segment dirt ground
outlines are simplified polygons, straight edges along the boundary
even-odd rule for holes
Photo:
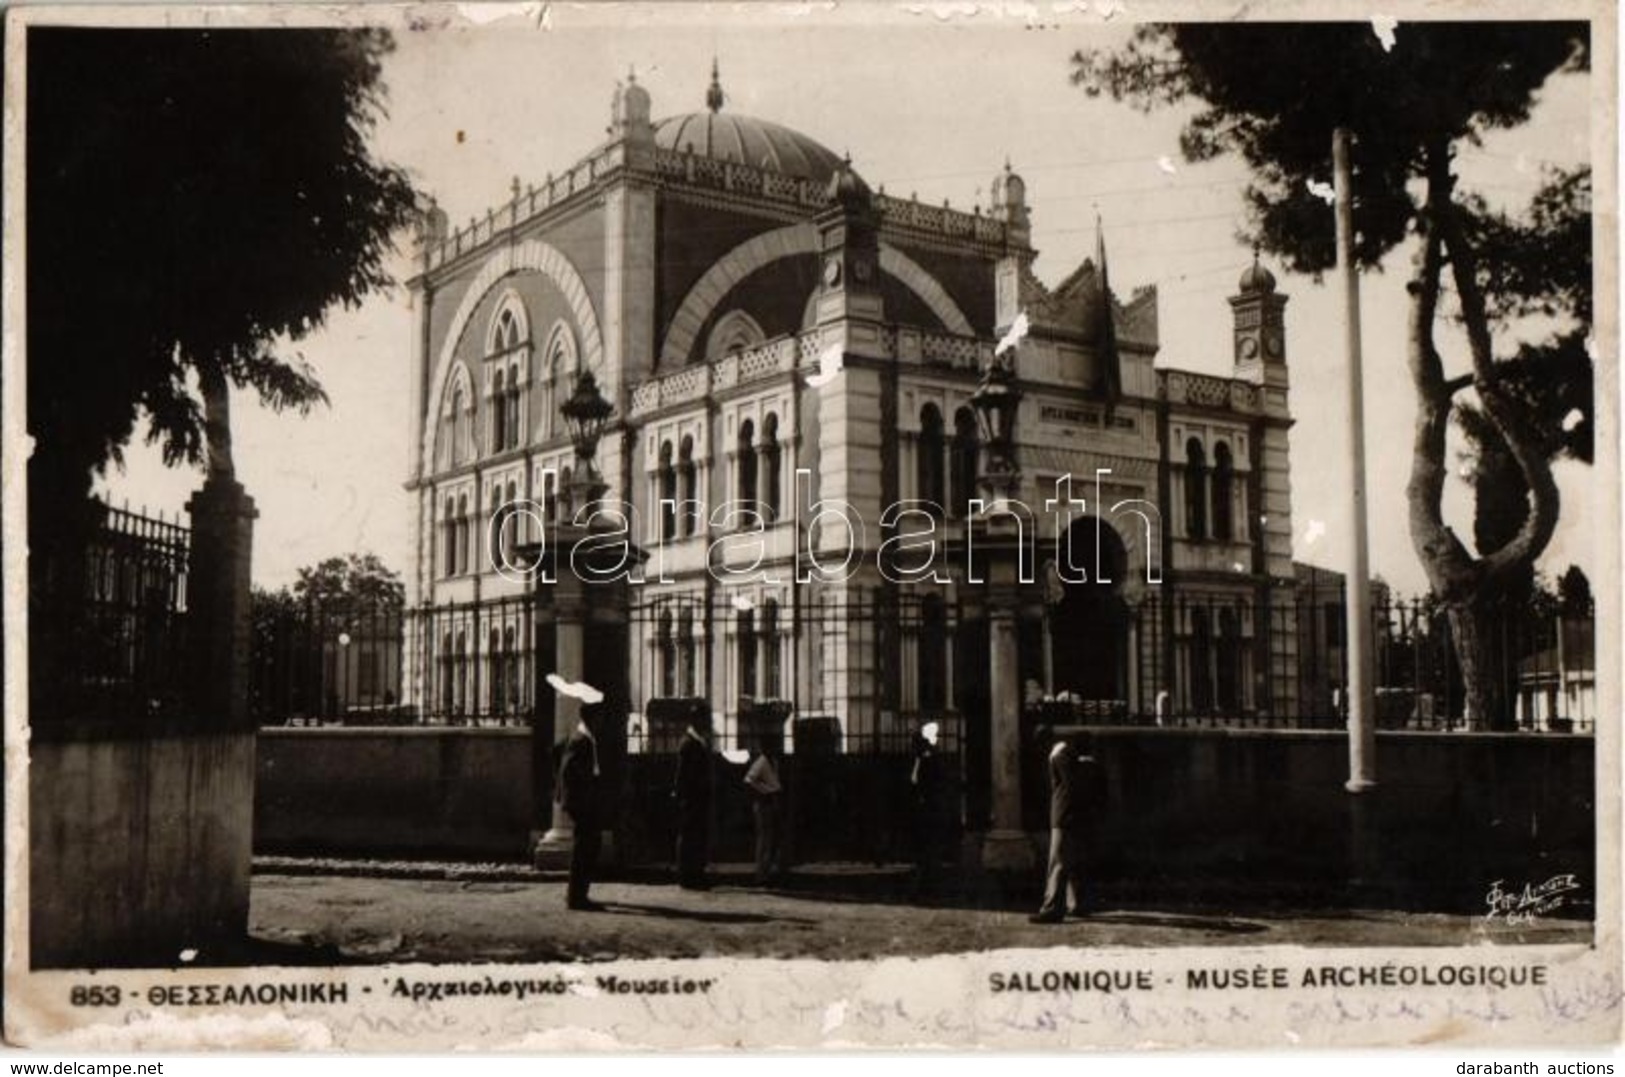
[[[707,892],[686,891],[659,881],[596,884],[592,896],[607,907],[602,913],[566,910],[563,881],[555,876],[518,877],[416,878],[260,872],[253,879],[251,932],[261,943],[290,955],[290,963],[444,961],[528,962],[735,955],[845,959],[961,952],[1008,947],[1140,947],[1294,945],[1333,946],[1440,946],[1590,942],[1593,927],[1588,921],[1545,919],[1514,927],[1479,916],[1373,910],[1302,910],[1230,906],[1223,909],[1117,901],[1105,893],[1098,914],[1057,925],[1032,925],[1020,900],[961,890],[922,906],[907,899],[906,875],[868,872],[846,879],[838,872],[795,880],[788,889],[758,889],[745,878],[724,879]]]

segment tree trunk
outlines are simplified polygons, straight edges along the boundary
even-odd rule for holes
[[[1503,626],[1494,603],[1474,598],[1450,605],[1448,612],[1454,649],[1461,669],[1464,693],[1464,714],[1466,727],[1471,730],[1510,731],[1517,728],[1508,690],[1507,663],[1509,659],[1502,630]]]
[[[1552,537],[1560,501],[1548,460],[1516,406],[1497,382],[1487,309],[1477,277],[1475,253],[1457,217],[1447,142],[1428,147],[1428,197],[1419,221],[1421,242],[1410,287],[1408,366],[1417,396],[1411,477],[1407,490],[1411,539],[1435,595],[1446,604],[1464,687],[1467,727],[1497,730],[1516,728],[1511,702],[1513,677],[1505,635],[1507,610],[1499,608],[1508,581],[1529,570]],[[1472,555],[1443,520],[1448,425],[1454,408],[1454,393],[1469,387],[1477,391],[1487,422],[1501,438],[1528,490],[1528,512],[1516,534],[1496,548]],[[1443,271],[1448,264],[1473,362],[1470,376],[1447,379],[1433,337]]]

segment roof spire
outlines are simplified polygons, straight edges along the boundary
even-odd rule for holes
[[[710,111],[714,113],[719,112],[723,105],[725,98],[720,82],[717,58],[714,55],[711,76],[711,82],[706,93],[706,103]]]

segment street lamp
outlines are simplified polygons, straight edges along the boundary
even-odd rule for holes
[[[978,387],[971,397],[970,402],[975,412],[986,452],[983,470],[978,477],[979,483],[996,497],[1009,497],[1014,493],[1019,477],[1015,448],[1014,430],[1021,393],[1015,384],[1015,375],[1009,358],[996,355],[984,372]]]
[[[608,488],[598,472],[595,461],[597,448],[607,421],[613,414],[613,405],[601,394],[594,374],[585,367],[577,372],[574,388],[569,398],[559,407],[568,427],[574,450],[576,464],[570,491],[572,507],[578,509],[601,498]]]

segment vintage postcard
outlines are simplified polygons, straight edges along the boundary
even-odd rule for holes
[[[908,4],[15,7],[6,13],[4,194],[5,1039],[41,1050],[1083,1049],[1610,1045],[1621,1038],[1617,13],[1610,4],[1347,4],[927,3]]]

